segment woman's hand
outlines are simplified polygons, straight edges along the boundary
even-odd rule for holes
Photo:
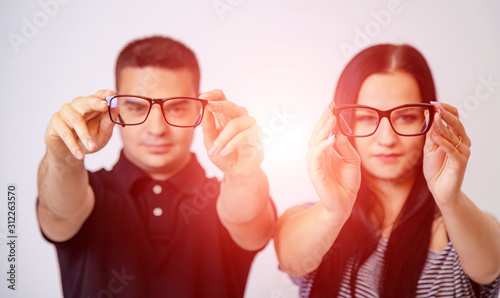
[[[427,137],[424,152],[423,167],[428,186],[435,199],[443,217],[447,233],[460,259],[461,266],[470,279],[480,284],[488,284],[497,279],[500,273],[500,230],[499,222],[490,215],[482,212],[461,190],[466,167],[470,154],[471,141],[468,137],[462,124],[459,119],[457,109],[449,105],[440,103],[441,108],[435,116],[433,126]],[[442,120],[447,124],[443,124]]]
[[[437,112],[434,118],[434,122],[430,131],[427,136],[424,151],[423,171],[430,190],[438,204],[446,204],[456,202],[461,194],[461,189],[466,167],[470,154],[470,150],[471,142],[465,131],[464,127],[460,121],[457,109],[450,105],[444,103],[440,103],[436,106]],[[444,125],[443,121],[448,124]]]
[[[309,176],[322,203],[327,216],[332,218],[345,220],[349,217],[359,189],[361,181],[360,158],[353,146],[350,144],[346,136],[340,134],[336,136],[332,133],[336,125],[336,118],[333,113],[333,104],[331,104],[328,109],[324,112],[314,128],[309,144],[310,147],[306,159]]]

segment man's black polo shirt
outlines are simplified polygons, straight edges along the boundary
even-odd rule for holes
[[[68,241],[55,244],[59,259],[64,297],[243,297],[249,270],[256,252],[246,251],[237,246],[219,220],[216,210],[216,201],[220,188],[220,182],[215,178],[207,179],[194,154],[186,167],[166,181],[154,181],[122,155],[111,171],[102,170],[89,174],[90,183],[95,194],[95,208],[78,233]]]

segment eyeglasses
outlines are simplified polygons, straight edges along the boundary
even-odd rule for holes
[[[154,104],[158,104],[162,108],[162,112],[165,120],[168,124],[177,127],[196,127],[201,123],[204,113],[204,109],[208,101],[203,99],[184,97],[160,98],[149,98],[141,96],[129,95],[113,95],[105,98],[108,103],[109,116],[114,123],[124,126],[140,125],[145,122]]]
[[[340,130],[344,135],[352,137],[367,137],[373,135],[376,131],[383,117],[388,119],[392,128],[397,135],[404,136],[418,136],[427,133],[431,126],[434,116],[434,107],[432,104],[420,103],[402,105],[386,111],[382,111],[369,106],[359,105],[344,105],[335,107],[334,112],[340,127]]]

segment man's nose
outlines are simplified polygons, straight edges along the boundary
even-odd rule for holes
[[[148,129],[148,132],[155,135],[161,135],[167,133],[169,129],[169,126],[164,117],[160,106],[155,104],[151,108],[150,112],[146,121],[143,125],[147,125]]]

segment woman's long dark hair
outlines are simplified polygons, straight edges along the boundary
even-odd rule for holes
[[[410,171],[414,171],[416,178],[412,189],[393,227],[385,255],[383,268],[379,286],[380,297],[415,297],[416,287],[428,253],[432,225],[437,208],[423,174],[421,155],[419,161]],[[375,210],[380,210],[380,204],[370,190],[363,179],[351,215],[343,227],[336,240],[319,267],[310,297],[334,297],[338,295],[340,283],[344,275],[348,264],[352,267],[350,290],[354,296],[358,270],[377,247],[381,237],[372,216],[379,216],[375,222],[383,223],[383,214],[373,214]],[[431,72],[424,57],[412,46],[383,44],[367,48],[354,57],[345,68],[339,79],[334,98],[336,105],[356,103],[359,91],[366,78],[374,74],[392,73],[398,70],[412,75],[418,83],[422,101],[428,103],[436,100],[436,92]]]

